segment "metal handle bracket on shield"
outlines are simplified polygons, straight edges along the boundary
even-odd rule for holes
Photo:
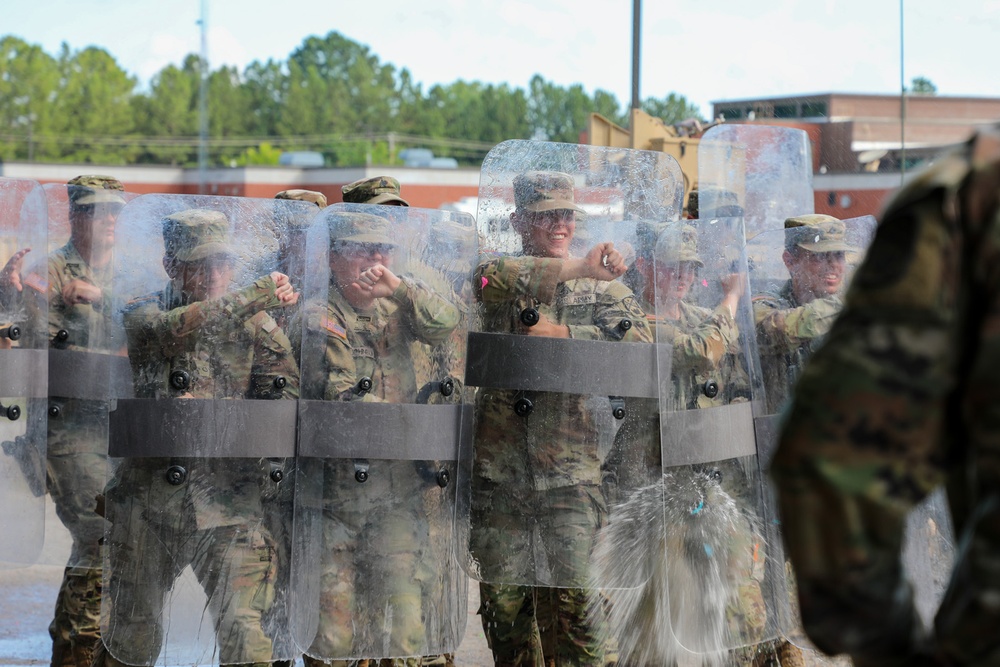
[[[22,334],[21,328],[17,325],[13,324],[0,329],[0,338],[6,338],[12,341],[16,341],[20,339]]]

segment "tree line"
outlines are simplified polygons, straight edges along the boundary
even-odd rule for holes
[[[576,143],[592,110],[625,125],[627,110],[608,90],[588,94],[580,83],[562,87],[535,74],[526,90],[504,84],[458,81],[424,90],[407,69],[382,62],[369,48],[333,31],[324,37],[310,36],[284,61],[251,62],[242,72],[228,65],[206,72],[209,162],[214,166],[276,163],[281,151],[308,150],[321,152],[328,166],[396,163],[401,148],[420,145],[465,164],[477,164],[490,147],[503,140],[536,138]],[[55,57],[14,35],[0,37],[0,160],[121,164],[198,164],[199,90],[204,62],[192,53],[179,65],[169,64],[152,77],[147,90],[103,48],[93,46],[73,51],[65,42]],[[670,123],[701,115],[683,96],[671,93],[663,98],[648,98],[643,108]]]

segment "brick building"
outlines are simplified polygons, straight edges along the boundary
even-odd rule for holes
[[[917,167],[949,147],[964,141],[977,127],[1000,120],[1000,98],[912,95],[905,97],[905,127],[901,128],[901,98],[897,95],[824,93],[798,96],[717,101],[713,103],[713,117],[722,116],[728,122],[789,126],[807,131],[812,147],[816,211],[844,218],[878,213],[886,195],[901,185],[901,164],[905,161],[907,173],[913,173]]]

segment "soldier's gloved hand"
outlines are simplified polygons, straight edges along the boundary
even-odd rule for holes
[[[281,301],[283,305],[293,305],[298,302],[299,293],[295,291],[294,286],[292,285],[288,276],[282,273],[275,271],[269,275],[276,283],[275,296]]]
[[[15,253],[8,261],[0,273],[0,290],[4,290],[13,289],[18,292],[22,291],[23,287],[20,276],[24,257],[32,248],[25,248]]]
[[[80,279],[75,279],[70,281],[63,287],[61,295],[66,305],[91,304],[100,302],[102,298],[102,292],[97,286]]]

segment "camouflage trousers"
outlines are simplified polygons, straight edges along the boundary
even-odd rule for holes
[[[321,661],[307,656],[303,656],[303,660],[306,667],[420,667],[422,664],[421,659],[416,657],[406,658],[360,659],[356,660],[339,660]]]
[[[353,463],[327,462],[322,502],[321,539],[315,539],[320,548],[313,552],[319,577],[318,627],[307,652],[313,661],[349,659],[360,660],[365,656],[422,656],[436,641],[426,635],[424,608],[425,587],[437,565],[427,562],[429,551],[429,528],[422,497],[422,483],[412,462],[378,462],[370,468],[371,477],[363,485],[355,481]],[[419,665],[420,657],[414,657],[384,664],[401,665]],[[301,487],[302,497],[308,497],[309,489]]]
[[[108,649],[104,644],[100,644],[96,650],[94,660],[88,667],[134,667],[128,663],[122,662],[111,655]],[[225,664],[219,666],[221,667],[292,667],[292,662],[286,662],[278,661],[276,662],[262,662],[235,664]]]
[[[89,667],[93,659],[95,650],[100,643],[100,622],[102,573],[101,569],[75,568],[69,567],[65,570],[57,598],[54,617],[49,626],[49,633],[53,642],[51,667]]]
[[[545,576],[554,583],[576,587],[550,588],[515,585],[482,584],[480,614],[487,639],[497,665],[543,665],[554,660],[557,665],[604,666],[604,649],[596,631],[600,620],[588,606],[588,596],[585,589],[591,548],[604,514],[603,501],[599,487],[580,486],[522,493],[504,489],[483,480],[476,480],[473,501],[470,549],[480,568],[480,574],[488,581],[529,582]],[[542,572],[536,558],[544,558],[547,574]],[[541,544],[536,544],[536,530]]]
[[[199,530],[176,525],[154,525],[147,521],[141,502],[129,507],[108,506],[112,526],[108,543],[109,554],[106,591],[107,621],[103,639],[111,658],[132,665],[154,665],[162,650],[165,603],[174,583],[185,567],[190,566],[206,595],[217,638],[220,662],[227,665],[272,661],[272,640],[263,630],[262,617],[272,604],[276,568],[273,543],[269,534],[257,524],[222,526]]]
[[[106,439],[106,422],[99,413],[80,412],[75,410],[81,402],[74,401],[62,407],[60,414],[49,419],[46,484],[58,517],[72,537],[72,550],[56,601],[54,617],[49,627],[49,633],[53,641],[51,667],[64,667],[89,665],[100,639],[101,590],[103,557],[100,544],[104,534],[105,522],[95,511],[97,496],[103,492],[107,476]]]

